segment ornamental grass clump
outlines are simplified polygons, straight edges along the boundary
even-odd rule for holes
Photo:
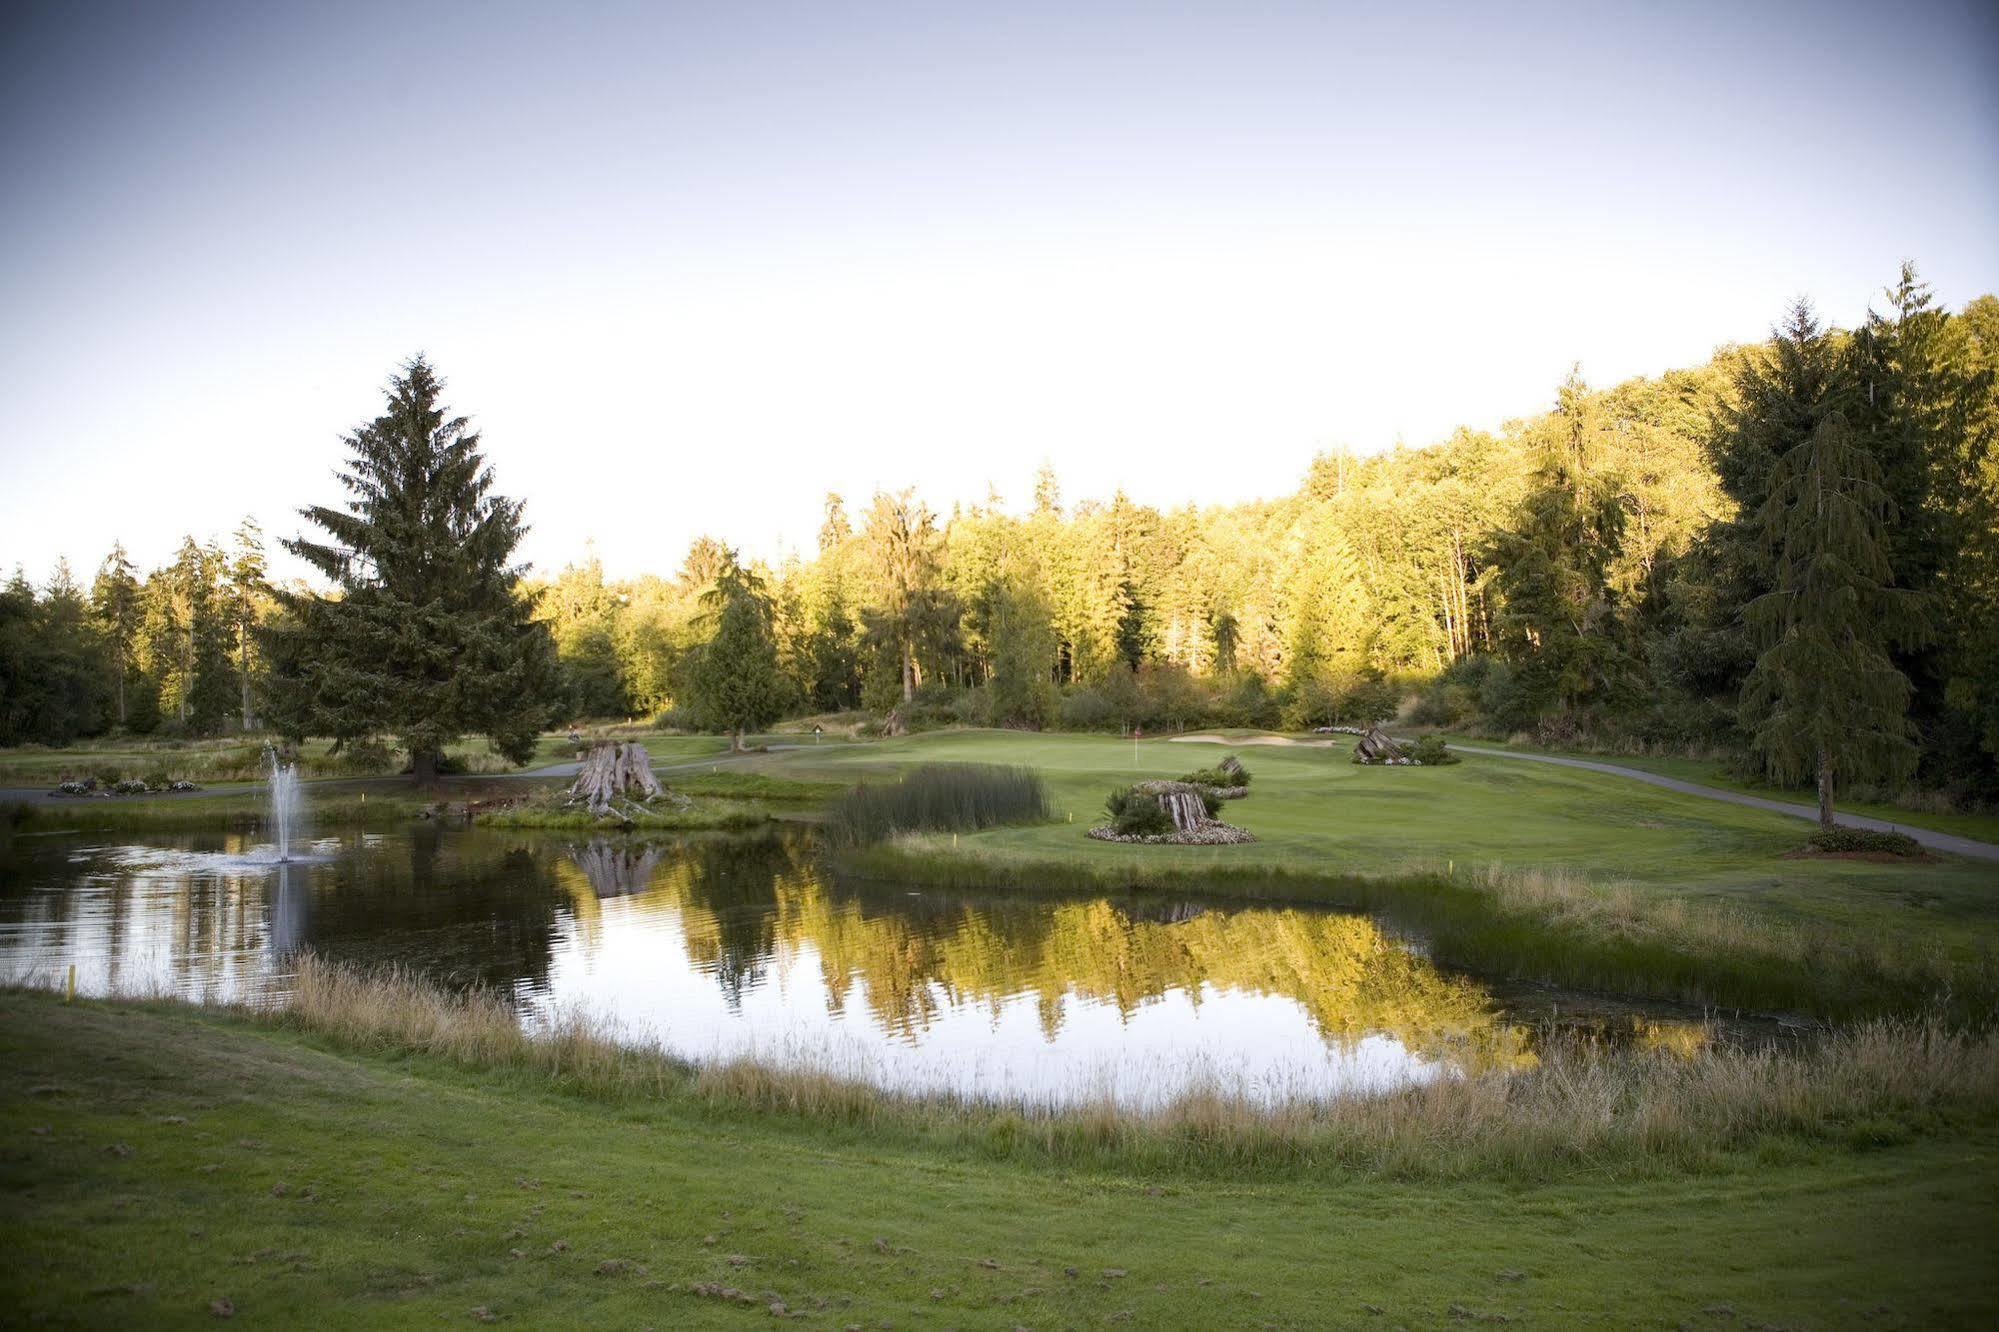
[[[979,764],[928,764],[915,769],[896,782],[862,782],[834,802],[829,813],[829,833],[835,841],[852,847],[882,841],[899,833],[933,831],[970,831],[1007,824],[1038,821],[1049,817],[1045,784],[1033,769],[1018,766]]]
[[[1150,836],[1163,836],[1174,832],[1174,821],[1157,795],[1130,786],[1112,792],[1104,803],[1112,831],[1121,837]]]

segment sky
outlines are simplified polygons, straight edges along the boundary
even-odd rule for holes
[[[1413,446],[1543,409],[1573,362],[1598,384],[1704,361],[1719,344],[1759,339],[1799,295],[1850,327],[1909,257],[1951,307],[1999,286],[1999,7],[1983,3],[1508,5],[1037,4],[94,4],[11,4],[0,18],[0,567],[42,578],[61,554],[86,578],[116,539],[144,566],[255,514],[272,537],[299,533],[299,505],[337,502],[342,435],[373,416],[398,364],[426,353],[479,428],[501,492],[527,498],[526,557],[549,572],[594,550],[614,576],[672,572],[701,533],[767,559],[812,547],[824,496],[915,486],[939,511],[995,493],[1020,507],[1046,461],[1071,499],[1125,492],[1160,507],[1286,494],[1321,449]]]

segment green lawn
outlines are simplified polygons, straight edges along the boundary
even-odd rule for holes
[[[1816,796],[1812,791],[1776,787],[1737,776],[1721,761],[1665,756],[1636,756],[1573,750],[1547,749],[1459,735],[1446,735],[1449,742],[1528,753],[1541,753],[1608,763],[1816,810]],[[1999,842],[1999,813],[1947,813],[1908,809],[1897,805],[1839,799],[1836,806],[1839,811],[1882,819],[1908,826],[1944,832],[1985,841]]]
[[[1955,858],[1906,865],[1783,858],[1802,844],[1810,826],[1797,819],[1668,791],[1598,773],[1474,756],[1442,768],[1360,767],[1343,737],[1332,748],[1210,744],[990,731],[953,731],[863,745],[785,752],[746,761],[756,771],[820,778],[883,776],[925,761],[974,761],[1032,765],[1045,775],[1059,823],[967,834],[961,849],[1003,863],[1065,862],[1114,868],[1269,866],[1302,873],[1379,875],[1411,870],[1562,870],[1660,895],[1728,902],[1770,919],[1919,938],[1966,951],[1989,951],[1999,913],[1999,865]],[[1084,838],[1112,786],[1212,765],[1228,752],[1238,753],[1254,776],[1249,798],[1226,805],[1222,817],[1255,831],[1258,842],[1240,847],[1134,847]],[[949,835],[928,843],[949,848]]]
[[[217,1307],[254,1326],[395,1326],[492,1318],[518,1326],[761,1326],[778,1303],[817,1326],[1439,1327],[1476,1319],[1671,1327],[1980,1325],[1999,1313],[1991,1278],[1999,1229],[1999,1143],[1988,1131],[1864,1152],[1800,1147],[1710,1174],[1517,1185],[1097,1172],[994,1162],[975,1150],[800,1121],[650,1100],[600,1101],[565,1095],[515,1074],[462,1072],[425,1059],[339,1053],[306,1037],[197,1011],[0,996],[0,1198],[9,1323],[210,1327]]]

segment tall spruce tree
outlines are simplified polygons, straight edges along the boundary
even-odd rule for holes
[[[1836,782],[1872,779],[1902,780],[1913,768],[1917,753],[1908,713],[1910,683],[1891,658],[1891,649],[1921,641],[1926,634],[1916,596],[1894,585],[1887,532],[1894,506],[1881,483],[1881,469],[1838,409],[1820,412],[1808,431],[1778,456],[1757,519],[1773,587],[1746,606],[1745,618],[1761,651],[1743,689],[1743,713],[1755,749],[1773,778],[1781,782],[1816,781],[1821,825],[1831,829]],[[1807,364],[1831,354],[1809,308],[1800,304],[1779,336],[1780,358]],[[1796,426],[1809,417],[1783,402],[1784,419]]]
[[[705,723],[731,734],[733,748],[741,748],[744,733],[778,718],[791,700],[791,692],[780,670],[771,599],[765,581],[753,571],[743,568],[731,553],[702,599],[704,611],[714,624],[714,634],[701,650],[693,672],[694,709]]]
[[[284,539],[283,546],[333,582],[336,595],[280,591],[280,614],[261,634],[271,672],[265,710],[269,721],[291,738],[322,734],[344,742],[387,731],[408,749],[418,783],[433,779],[446,746],[466,734],[484,734],[498,751],[519,763],[531,756],[538,730],[551,719],[556,666],[549,637],[519,585],[523,568],[512,561],[523,534],[522,503],[492,493],[493,476],[466,417],[452,416],[439,401],[444,382],[420,356],[388,385],[386,411],[344,439],[351,456],[337,477],[350,496],[341,507],[311,506],[299,510],[327,539]]]

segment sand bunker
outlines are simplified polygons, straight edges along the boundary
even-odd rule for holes
[[[1304,740],[1273,734],[1256,735],[1234,738],[1211,734],[1193,734],[1168,737],[1171,742],[1182,743],[1208,743],[1242,747],[1263,746],[1330,747],[1334,742],[1329,739],[1316,739]]]

